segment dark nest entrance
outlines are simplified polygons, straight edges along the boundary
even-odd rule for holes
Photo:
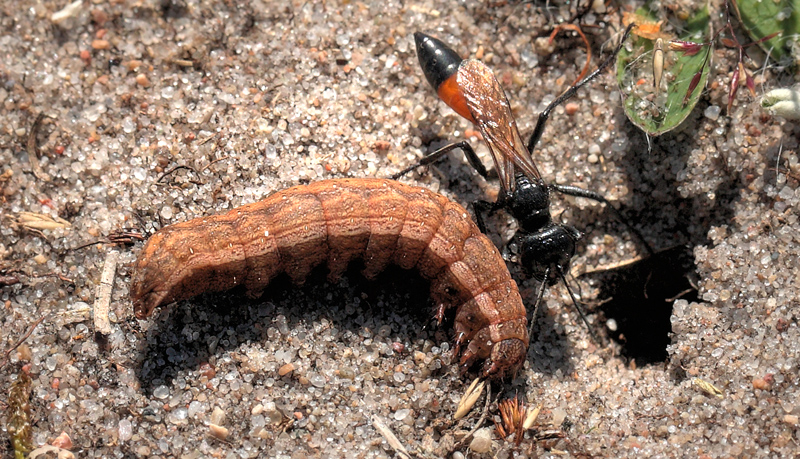
[[[697,300],[697,292],[690,280],[694,273],[693,259],[691,249],[684,246],[678,246],[660,251],[651,256],[607,270],[584,275],[598,279],[601,285],[598,299],[605,302],[598,308],[608,320],[613,320],[616,324],[616,330],[609,329],[610,336],[621,344],[623,355],[641,365],[663,362],[668,358],[667,347],[670,343],[671,324],[670,320],[674,299]]]

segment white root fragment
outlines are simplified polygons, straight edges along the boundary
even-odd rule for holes
[[[94,321],[95,331],[103,335],[108,335],[112,332],[109,317],[109,310],[114,279],[119,256],[119,252],[115,251],[110,251],[106,257],[100,281],[96,291],[96,295],[94,305]]]
[[[83,0],[77,0],[65,6],[65,7],[51,15],[51,21],[56,24],[58,24],[70,18],[78,15],[82,8]]]
[[[543,406],[544,405],[540,404],[534,409],[529,411],[527,409],[525,416],[522,426],[523,432],[528,430],[532,428]]]

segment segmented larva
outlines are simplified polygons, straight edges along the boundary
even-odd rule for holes
[[[140,319],[147,318],[157,306],[190,298],[201,293],[227,290],[243,284],[249,296],[259,296],[277,274],[286,272],[295,284],[301,284],[316,266],[326,262],[331,280],[337,279],[354,259],[364,260],[364,277],[373,278],[392,263],[406,269],[416,268],[431,284],[431,295],[436,305],[436,316],[440,322],[448,309],[455,307],[455,354],[465,345],[460,361],[462,371],[483,360],[481,375],[499,379],[515,372],[525,359],[528,343],[526,312],[516,285],[496,247],[479,230],[463,207],[443,196],[426,189],[384,179],[336,179],[298,186],[277,192],[262,201],[240,207],[223,214],[200,218],[162,228],[149,239],[136,262],[131,288],[135,314]]]

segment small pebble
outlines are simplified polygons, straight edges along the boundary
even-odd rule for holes
[[[394,419],[398,421],[402,421],[408,417],[410,413],[410,409],[399,409],[401,410],[397,410],[394,414]]]
[[[567,414],[565,410],[561,408],[557,408],[552,410],[552,424],[555,426],[561,426],[566,418]]]
[[[109,18],[107,13],[101,9],[95,8],[90,11],[91,18],[94,23],[99,26],[103,26],[107,22]]]
[[[132,424],[128,419],[123,419],[119,421],[118,428],[118,432],[120,441],[127,441],[131,439],[132,435]]]
[[[188,409],[184,407],[180,407],[170,412],[167,416],[167,420],[171,423],[175,425],[184,425],[188,423]]]
[[[224,423],[226,416],[224,412],[221,408],[217,407],[215,407],[210,417],[210,422],[213,424],[221,425]]]
[[[578,112],[580,106],[578,103],[574,102],[569,102],[564,105],[565,113],[570,116],[571,116]]]
[[[227,428],[211,423],[209,426],[210,433],[212,436],[221,440],[226,440],[229,434],[229,430]]]
[[[148,78],[145,74],[138,74],[136,77],[136,83],[141,86],[144,87],[148,87],[150,86],[150,82]]]
[[[189,405],[187,414],[191,418],[195,418],[199,414],[205,412],[206,408],[202,402],[198,401],[192,401]]]
[[[55,439],[50,444],[59,448],[70,450],[73,446],[71,439],[67,433],[62,431],[62,433]]]
[[[106,40],[100,39],[96,39],[91,42],[91,47],[96,50],[102,50],[109,49],[110,47],[110,43]]]
[[[769,390],[771,387],[771,385],[767,378],[755,378],[752,382],[752,384],[755,389],[764,390]]]
[[[275,425],[280,424],[283,420],[283,414],[279,410],[275,409],[274,402],[271,407],[266,407],[263,413],[268,423]]]
[[[295,367],[292,363],[287,363],[280,367],[278,371],[278,374],[282,377],[294,371]]]
[[[29,346],[24,343],[17,348],[17,352],[18,360],[25,362],[29,362],[32,358],[32,352]]]
[[[711,120],[716,120],[718,119],[721,112],[721,108],[719,106],[715,105],[711,105],[706,108],[703,115]]]
[[[487,453],[491,449],[492,443],[492,428],[485,427],[480,429],[475,433],[471,442],[470,443],[469,448],[476,453],[480,454]]]
[[[166,385],[163,385],[156,387],[153,392],[153,396],[156,398],[161,399],[166,399],[169,395],[169,389]]]
[[[200,365],[199,369],[202,375],[209,379],[213,378],[216,374],[216,370],[214,366],[207,362],[205,362]]]

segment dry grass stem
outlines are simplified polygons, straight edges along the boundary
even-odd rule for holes
[[[482,393],[485,386],[485,381],[482,381],[481,378],[476,378],[467,389],[459,402],[457,410],[454,416],[454,420],[459,420],[469,413]]]

